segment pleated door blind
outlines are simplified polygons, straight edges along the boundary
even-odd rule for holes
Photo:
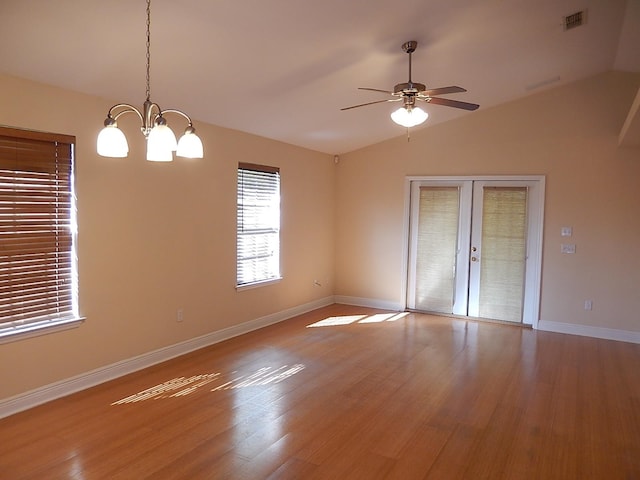
[[[2,127],[0,131],[0,335],[10,334],[17,330],[36,328],[58,320],[74,317],[73,247],[72,218],[73,195],[72,182],[74,137],[13,129]]]
[[[483,193],[482,236],[482,255],[480,281],[479,313],[481,317],[509,321],[520,322],[522,318],[522,304],[525,274],[527,210],[527,187],[485,187]]]
[[[459,213],[460,209],[458,187],[420,187],[419,219],[417,237],[417,244],[416,295],[416,308],[426,311],[447,313],[451,313],[454,300],[455,273],[458,236]]]
[[[237,216],[237,286],[241,286],[280,278],[280,174],[278,168],[251,164],[240,163],[238,169]]]

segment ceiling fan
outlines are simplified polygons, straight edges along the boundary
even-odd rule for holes
[[[403,106],[391,114],[392,120],[397,123],[408,128],[423,123],[429,115],[416,105],[416,101],[420,101],[472,111],[478,109],[480,105],[444,98],[440,98],[439,95],[466,92],[466,89],[456,86],[451,86],[431,89],[427,89],[425,85],[420,83],[414,83],[411,78],[412,70],[412,53],[417,49],[417,41],[408,41],[402,45],[402,50],[409,54],[409,82],[396,84],[393,91],[371,88],[359,87],[359,90],[373,91],[391,95],[395,98],[374,101],[343,108],[341,110],[346,110],[379,103],[403,101]]]

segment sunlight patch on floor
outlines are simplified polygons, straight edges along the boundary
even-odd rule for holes
[[[392,313],[376,314],[368,316],[357,323],[372,323],[391,322],[396,321],[402,318],[408,314],[408,312],[404,312],[400,313]]]
[[[273,370],[271,367],[265,367],[260,369],[252,375],[247,375],[236,378],[211,390],[212,391],[232,389],[262,385],[267,385],[271,383],[278,383],[294,375],[304,369],[306,367],[301,364],[297,364],[290,367],[286,365]]]
[[[135,403],[151,399],[158,399],[184,396],[192,393],[200,387],[209,383],[221,375],[219,373],[206,374],[189,377],[178,377],[165,382],[124,398],[113,403],[110,405],[118,405],[122,404]]]
[[[118,405],[135,403],[150,400],[184,397],[215,381],[223,381],[220,385],[214,387],[210,391],[216,391],[266,385],[280,382],[302,371],[306,367],[300,363],[292,366],[286,365],[277,368],[265,367],[258,369],[255,373],[236,377],[229,380],[220,373],[213,373],[198,375],[190,377],[178,377],[129,396],[110,404]],[[230,376],[238,373],[231,372]]]
[[[372,323],[393,322],[403,318],[409,314],[409,312],[401,312],[399,313],[383,313],[368,315],[357,315],[335,316],[324,319],[306,326],[308,328],[348,325],[355,323],[365,324]]]
[[[347,325],[358,321],[366,317],[366,315],[352,315],[350,316],[338,316],[330,317],[309,325],[306,327],[322,327],[326,326]]]

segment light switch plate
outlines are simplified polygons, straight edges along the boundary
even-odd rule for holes
[[[571,237],[572,235],[572,227],[562,227],[561,230],[561,236],[567,237]]]
[[[574,244],[561,244],[561,253],[570,254],[574,254],[576,251],[576,245]]]

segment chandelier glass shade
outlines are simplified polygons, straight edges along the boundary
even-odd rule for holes
[[[99,133],[97,143],[97,151],[99,155],[107,157],[120,158],[128,156],[129,149],[127,140],[123,132],[117,127],[117,124],[114,119],[113,122],[105,126]]]
[[[169,162],[173,160],[173,155],[175,151],[177,156],[188,158],[203,158],[203,147],[202,142],[195,132],[191,118],[185,113],[176,109],[162,110],[159,105],[150,100],[150,6],[151,0],[147,0],[146,82],[146,100],[143,105],[142,111],[132,105],[124,103],[117,104],[111,107],[104,122],[104,127],[99,134],[97,140],[97,152],[100,156],[119,158],[127,156],[129,151],[128,143],[124,134],[118,127],[117,121],[120,116],[129,113],[137,114],[141,122],[141,131],[147,141],[147,150],[146,159],[150,161]],[[165,120],[164,115],[171,113],[184,117],[187,121],[188,125],[179,141]]]

